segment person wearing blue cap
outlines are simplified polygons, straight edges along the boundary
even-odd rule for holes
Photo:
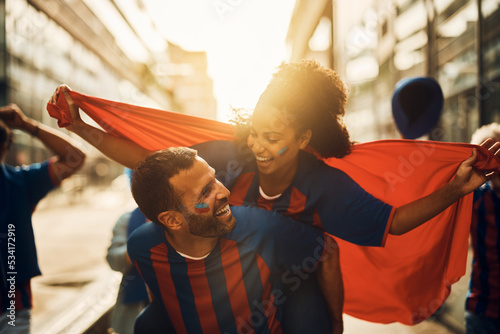
[[[442,91],[440,85],[435,79],[428,77],[411,77],[400,80],[396,85],[392,100],[392,110],[394,121],[399,132],[404,139],[417,139],[429,133],[437,124],[441,115],[444,100]]]

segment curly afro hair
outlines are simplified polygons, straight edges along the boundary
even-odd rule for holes
[[[313,132],[309,145],[315,149],[318,154],[325,158],[332,157],[340,158],[350,153],[351,142],[349,138],[349,134],[342,120],[347,102],[347,87],[335,71],[324,67],[314,60],[304,60],[296,63],[283,63],[278,67],[266,89],[261,95],[257,104],[271,106],[279,110],[287,119],[296,132],[298,136],[309,129]]]

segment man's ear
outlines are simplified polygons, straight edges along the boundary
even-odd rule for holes
[[[312,136],[312,132],[309,128],[308,130],[301,134],[299,139],[300,143],[300,149],[305,149],[305,148],[309,143]]]
[[[173,230],[177,230],[181,228],[185,220],[183,215],[180,212],[176,211],[164,211],[158,215],[158,218],[159,222],[167,228]]]

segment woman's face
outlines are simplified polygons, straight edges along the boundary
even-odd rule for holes
[[[298,151],[305,148],[309,142],[311,130],[306,131],[297,138],[295,131],[279,110],[271,106],[257,105],[252,117],[252,127],[247,142],[249,147],[255,156],[259,172],[265,174],[271,174],[275,172],[284,172],[296,164],[298,157]]]

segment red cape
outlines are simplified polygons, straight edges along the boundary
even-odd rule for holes
[[[431,316],[449,296],[451,284],[465,274],[472,203],[472,195],[468,195],[429,222],[402,236],[389,235],[384,247],[362,247],[337,239],[340,245],[341,263],[344,280],[345,294],[344,313],[366,320],[381,323],[400,322],[406,324],[415,324]],[[341,159],[325,159],[327,163],[346,172],[368,192],[394,206],[399,206],[428,194],[450,181],[460,163],[471,155],[472,147],[477,148],[479,155],[475,168],[500,171],[500,160],[481,147],[475,145],[426,141],[396,140],[383,140],[354,145],[351,154]],[[78,106],[104,129],[117,136],[125,137],[150,150],[161,149],[174,146],[188,146],[212,140],[232,140],[233,132],[232,125],[177,113],[135,106],[84,95],[71,91],[70,95]],[[50,115],[58,119],[59,126],[64,127],[71,123],[68,109],[62,93],[56,105],[48,103],[47,108]]]

